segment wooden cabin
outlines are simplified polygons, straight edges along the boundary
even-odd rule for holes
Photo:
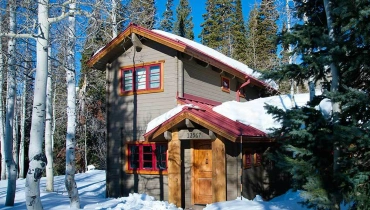
[[[226,101],[235,100],[246,101],[278,93],[276,89],[255,77],[255,73],[245,65],[200,44],[172,34],[156,30],[151,30],[132,24],[103,48],[94,54],[88,62],[90,67],[106,71],[107,123],[107,165],[106,190],[108,198],[126,196],[130,193],[146,193],[160,200],[167,200],[171,203],[183,208],[215,202],[235,199],[242,194],[245,198],[253,198],[257,193],[267,199],[274,195],[282,182],[281,178],[276,174],[271,173],[272,165],[263,163],[263,152],[274,144],[261,130],[231,120],[213,111],[212,108]],[[158,123],[151,129],[147,130],[148,124],[159,116],[169,114],[176,108],[177,113],[162,122]]]

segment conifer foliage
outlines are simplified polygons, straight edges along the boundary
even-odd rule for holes
[[[179,4],[176,9],[176,20],[174,24],[174,28],[173,30],[174,34],[184,37],[188,39],[193,40],[194,38],[194,34],[193,29],[194,25],[192,21],[191,10],[188,0],[180,0]]]
[[[263,71],[273,69],[277,62],[277,58],[276,54],[277,50],[277,45],[276,40],[278,27],[277,22],[279,16],[276,8],[276,4],[274,0],[262,0],[260,5],[255,4],[252,9],[249,16],[249,20],[247,24],[247,42],[248,44],[246,48],[247,52],[247,59],[246,64],[253,69],[259,70]]]
[[[230,57],[232,57],[242,62],[246,59],[245,56],[246,38],[245,40],[246,31],[244,26],[244,22],[243,18],[241,1],[239,0],[225,1],[227,0],[207,0],[206,5],[206,12],[203,16],[204,21],[201,25],[202,29],[200,36],[202,44],[214,49]]]
[[[291,33],[286,33],[281,37],[283,44],[295,44],[294,52],[301,57],[301,63],[283,65],[278,71],[267,74],[273,79],[295,79],[301,81],[306,80],[312,76],[317,80],[332,82],[332,87],[335,81],[332,69],[334,65],[338,70],[339,89],[328,88],[321,97],[317,97],[306,107],[302,107],[287,111],[279,110],[271,106],[267,106],[268,111],[274,114],[275,118],[282,121],[282,128],[274,130],[273,135],[282,145],[271,156],[279,167],[291,174],[294,188],[303,190],[303,195],[306,200],[306,205],[320,209],[340,209],[340,203],[344,201],[350,204],[353,209],[370,209],[370,203],[370,119],[370,62],[369,58],[370,40],[368,33],[370,26],[369,17],[370,5],[369,1],[356,0],[352,1],[336,1],[296,0],[296,18],[303,20],[293,27]],[[314,107],[322,100],[330,100],[333,104],[339,104],[339,109],[332,113],[322,113]],[[328,28],[329,19],[333,22]],[[330,18],[326,18],[329,13]]]
[[[173,0],[167,0],[165,12],[164,10],[162,17],[163,19],[161,20],[159,29],[168,32],[172,32],[173,28],[173,23],[174,21],[172,8],[173,4]]]

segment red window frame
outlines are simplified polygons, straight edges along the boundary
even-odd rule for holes
[[[158,92],[163,91],[163,67],[162,63],[151,63],[149,64],[145,64],[137,66],[123,67],[121,70],[121,81],[120,90],[122,95],[131,95],[135,92],[140,94],[141,93],[145,93]]]
[[[226,77],[221,76],[221,87],[222,91],[227,92],[229,93],[230,91],[230,79]]]
[[[140,173],[144,173],[155,174],[161,172],[167,172],[167,165],[168,167],[167,158],[167,153],[168,145],[165,143],[155,143],[137,144],[127,144],[127,171],[125,172],[131,173],[136,172]]]

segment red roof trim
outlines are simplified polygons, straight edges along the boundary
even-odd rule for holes
[[[167,120],[150,131],[144,134],[145,140],[151,136],[163,126],[169,125],[172,121],[181,116],[186,117],[186,116],[191,117],[191,116],[195,118],[200,119],[210,126],[219,130],[220,131],[214,130],[212,131],[216,133],[222,133],[227,134],[227,136],[231,136],[235,139],[228,139],[231,140],[236,140],[239,136],[248,137],[252,137],[265,138],[268,136],[264,132],[258,129],[251,126],[246,125],[236,121],[234,121],[224,116],[213,111],[209,105],[202,103],[198,103],[194,101],[189,102],[182,98],[179,98],[180,101],[184,103],[190,103],[200,108],[184,107],[181,111]]]

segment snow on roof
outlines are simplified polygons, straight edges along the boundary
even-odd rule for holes
[[[193,48],[198,50],[207,55],[221,61],[222,62],[245,74],[246,74],[261,80],[261,73],[257,72],[250,68],[246,65],[223,54],[213,49],[201,44],[191,40],[164,31],[158,30],[151,30],[168,38],[178,41],[180,41]],[[272,80],[263,80],[272,87],[276,89],[278,89],[278,85]]]
[[[266,109],[264,108],[265,104],[272,105],[284,110],[288,110],[292,108],[291,95],[279,95],[263,98],[261,98],[245,102],[241,102],[231,101],[225,102],[220,105],[213,108],[213,112],[214,111],[235,121],[238,121],[246,125],[248,125],[258,129],[266,133],[270,133],[269,128],[280,128],[281,126],[280,122],[276,121],[271,114],[268,114]],[[331,110],[331,103],[329,99],[325,99],[315,108],[321,111],[323,115],[327,117],[330,116]],[[306,105],[309,100],[309,93],[302,94],[298,94],[294,95],[294,106],[301,107]]]
[[[190,104],[186,104],[184,105],[179,105],[165,113],[155,118],[148,123],[147,128],[145,133],[149,132],[150,131],[164,122],[177,114],[182,111],[183,108],[187,106],[188,107],[192,107],[196,108],[194,105]]]

